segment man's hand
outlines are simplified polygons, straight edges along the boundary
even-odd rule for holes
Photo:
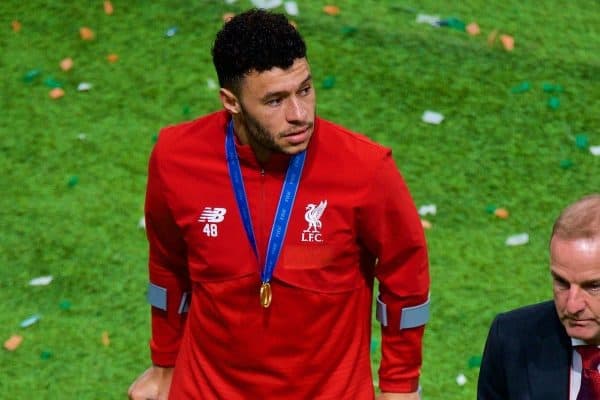
[[[385,392],[378,395],[375,400],[419,400],[420,398],[418,392],[406,393],[391,393]]]
[[[136,379],[128,389],[128,398],[131,400],[167,400],[172,378],[173,368],[167,367],[152,366]]]

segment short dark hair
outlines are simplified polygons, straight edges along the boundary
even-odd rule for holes
[[[594,193],[584,197],[564,209],[553,226],[552,237],[557,237],[564,240],[583,239],[593,239],[600,236],[600,193]]]
[[[212,55],[220,86],[231,90],[237,93],[245,74],[253,71],[262,72],[277,67],[283,69],[289,68],[297,59],[306,57],[306,46],[302,37],[283,14],[273,13],[264,10],[252,9],[231,18],[217,34],[212,50]]]

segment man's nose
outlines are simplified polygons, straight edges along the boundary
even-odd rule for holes
[[[286,117],[287,121],[291,122],[296,121],[304,121],[307,114],[305,106],[302,101],[292,96],[289,100],[286,110]]]
[[[575,314],[579,313],[584,310],[585,306],[584,292],[581,288],[575,285],[571,285],[569,289],[566,307],[569,314]]]

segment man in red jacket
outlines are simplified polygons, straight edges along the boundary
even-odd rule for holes
[[[253,9],[231,19],[217,35],[212,52],[220,86],[220,96],[224,110],[163,130],[150,158],[146,202],[146,224],[149,243],[149,300],[152,306],[151,367],[133,383],[128,393],[131,399],[257,399],[364,400],[375,398],[370,362],[371,318],[374,278],[378,278],[377,316],[382,325],[382,359],[379,371],[380,400],[418,399],[423,334],[428,315],[429,274],[426,245],[420,221],[408,190],[391,157],[391,151],[362,136],[315,116],[315,93],[304,41],[283,15]]]

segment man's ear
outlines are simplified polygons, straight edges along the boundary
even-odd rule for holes
[[[224,108],[231,114],[234,115],[238,114],[241,110],[240,103],[236,95],[232,93],[229,89],[224,88],[220,88],[219,95]]]

